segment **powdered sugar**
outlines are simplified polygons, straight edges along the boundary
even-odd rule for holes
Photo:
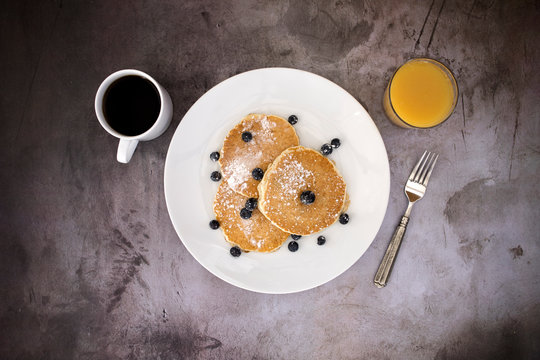
[[[244,190],[247,186],[247,182],[251,173],[251,170],[246,163],[243,158],[237,158],[233,160],[227,170],[226,177],[227,175],[227,182],[231,188]]]
[[[313,172],[309,170],[301,163],[297,160],[289,157],[282,160],[282,164],[276,173],[276,177],[280,179],[282,189],[286,195],[296,195],[299,189],[303,189],[307,190],[308,180],[313,177]]]
[[[269,164],[285,149],[298,144],[298,139],[294,129],[282,118],[260,114],[251,114],[230,131],[225,140],[222,149],[220,163],[224,177],[231,188],[245,196],[252,197],[258,197],[257,186],[259,182],[252,177],[252,169],[259,168],[265,171]],[[252,136],[249,141],[243,141],[242,136],[243,132],[250,132]]]

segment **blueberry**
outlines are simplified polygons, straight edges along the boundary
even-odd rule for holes
[[[294,240],[297,240],[301,238],[303,236],[299,235],[291,234],[291,238]]]
[[[317,244],[320,245],[324,245],[326,241],[326,238],[325,237],[321,235],[321,237],[320,235],[317,239]]]
[[[346,224],[349,222],[349,215],[345,213],[344,213],[340,215],[339,220],[340,223],[345,225]]]
[[[297,242],[295,241],[290,241],[288,245],[288,249],[292,252],[296,252],[298,250],[299,246]]]
[[[211,221],[210,221],[209,225],[211,229],[215,230],[219,228],[220,226],[219,222],[217,220],[213,220]]]
[[[262,169],[260,168],[256,168],[252,170],[252,176],[254,179],[259,181],[262,180],[264,173]]]
[[[288,121],[291,125],[295,125],[298,121],[298,117],[295,115],[291,115],[288,117]]]
[[[334,148],[339,148],[341,144],[341,143],[340,139],[336,138],[335,138],[331,140],[331,146]]]
[[[218,161],[220,157],[220,153],[218,152],[212,152],[210,155],[210,159],[213,161]]]
[[[257,208],[257,204],[258,202],[256,198],[249,198],[246,202],[245,204],[245,208],[250,211],[252,211],[256,209]]]
[[[326,156],[331,154],[333,150],[331,145],[329,144],[323,144],[321,148],[321,153]]]
[[[243,219],[249,219],[252,215],[252,211],[249,210],[245,208],[244,208],[240,210],[240,217]]]
[[[241,254],[241,249],[239,247],[235,246],[230,248],[230,254],[234,257],[239,257]]]
[[[242,139],[244,142],[248,142],[252,140],[252,135],[251,133],[246,131],[242,133]]]
[[[313,203],[315,200],[315,195],[313,192],[309,191],[305,191],[301,193],[300,197],[300,201],[304,204],[308,205]]]
[[[211,180],[216,182],[220,180],[221,179],[221,175],[220,172],[216,171],[213,171],[210,176],[210,178]]]

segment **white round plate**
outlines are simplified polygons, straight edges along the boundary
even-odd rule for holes
[[[164,184],[166,202],[173,225],[184,245],[199,263],[216,276],[238,287],[257,292],[277,294],[297,292],[324,284],[344,272],[359,259],[372,242],[382,222],[388,202],[390,182],[389,166],[385,147],[378,130],[368,114],[355,98],[333,82],[312,73],[288,68],[266,68],[242,73],[219,83],[202,96],[185,115],[172,138],[165,163]],[[209,156],[211,152],[220,150],[224,137],[233,126],[249,113],[273,114],[286,118],[293,113],[300,119],[295,126],[301,145],[317,149],[334,138],[340,138],[342,145],[328,157],[334,161],[346,182],[350,201],[348,211],[351,221],[345,226],[338,222],[319,233],[298,239],[299,250],[293,253],[288,250],[286,242],[278,251],[271,253],[248,252],[235,259],[229,253],[230,245],[225,241],[221,230],[211,230],[208,224],[213,218],[212,203],[218,184],[210,180],[210,172],[220,169],[218,163],[210,160]],[[324,235],[327,240],[324,246],[317,245],[318,235]]]

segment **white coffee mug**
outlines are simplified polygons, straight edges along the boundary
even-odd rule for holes
[[[112,135],[120,139],[117,154],[117,160],[122,163],[128,163],[130,160],[137,146],[139,141],[146,141],[154,139],[166,131],[171,121],[172,117],[173,108],[171,99],[167,91],[153,78],[144,72],[132,69],[128,69],[118,71],[108,76],[102,83],[98,89],[95,100],[95,112],[100,123],[103,128]],[[151,82],[155,87],[159,94],[160,100],[160,109],[159,114],[152,126],[146,131],[140,134],[133,136],[128,136],[120,133],[110,126],[104,113],[103,105],[103,101],[109,87],[117,80],[126,76],[139,76]]]

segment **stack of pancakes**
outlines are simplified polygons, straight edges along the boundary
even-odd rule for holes
[[[219,161],[222,170],[223,180],[218,189],[214,202],[214,212],[228,242],[246,251],[270,252],[279,248],[286,240],[289,234],[307,235],[320,231],[334,223],[346,206],[346,185],[333,163],[318,152],[299,145],[299,140],[293,127],[284,119],[277,116],[261,114],[250,114],[244,118],[229,132],[224,141]],[[247,220],[241,217],[240,212],[249,198],[258,198],[258,206]],[[300,199],[301,193],[311,191],[315,195],[313,203],[305,204]],[[258,167],[265,172],[262,180],[256,180],[252,175],[252,171]],[[252,135],[251,140],[245,141],[241,135],[248,132]]]

